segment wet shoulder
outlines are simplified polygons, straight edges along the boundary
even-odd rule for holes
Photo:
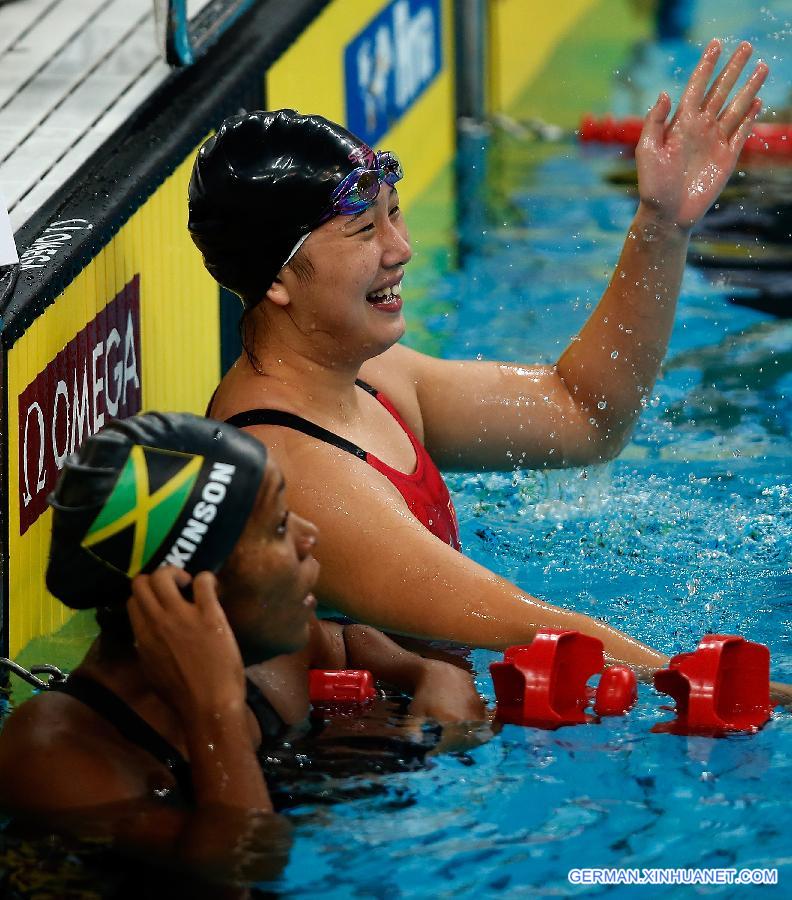
[[[67,808],[89,803],[98,786],[98,800],[110,799],[141,792],[139,776],[131,779],[127,748],[111,726],[74,698],[56,692],[40,694],[21,704],[7,719],[0,734],[0,804],[9,811],[39,808]]]
[[[268,405],[266,401],[262,403],[262,379],[248,371],[238,360],[222,378],[212,396],[206,398],[207,404],[206,413],[209,417],[222,421],[241,411]]]
[[[5,721],[0,736],[0,803],[7,807],[17,808],[26,797],[19,795],[20,791],[27,791],[40,784],[45,785],[58,775],[65,760],[73,757],[76,749],[85,747],[86,727],[91,734],[91,723],[71,698],[55,693],[38,695],[21,704]]]
[[[376,357],[368,361],[362,366],[360,374],[361,379],[377,389],[384,392],[411,430],[422,440],[424,431],[421,411],[416,390],[415,371],[415,352],[398,344]]]
[[[68,695],[56,692],[38,694],[17,707],[4,723],[0,739],[0,763],[16,752],[29,754],[37,752],[56,753],[59,748],[71,748],[91,742],[104,743],[110,736],[106,724],[92,711],[83,704]]]

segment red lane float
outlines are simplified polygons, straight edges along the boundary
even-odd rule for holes
[[[626,666],[615,665],[605,669],[602,673],[596,690],[594,708],[595,713],[599,716],[612,716],[623,715],[637,702],[637,680],[634,671]]]
[[[315,705],[340,704],[349,705],[364,704],[376,696],[373,676],[368,670],[326,670],[310,669],[309,674],[309,695],[311,704]]]
[[[626,117],[618,119],[608,116],[598,119],[592,116],[585,116],[581,121],[578,132],[581,142],[595,142],[635,147],[638,143],[643,125],[643,120],[638,117]],[[744,152],[777,155],[792,155],[792,124],[756,123],[752,133],[745,145]]]
[[[643,125],[643,119],[636,117],[626,117],[618,120],[608,116],[598,119],[591,116],[585,116],[582,120],[578,131],[579,137],[582,142],[610,143],[631,146],[637,145]]]
[[[767,646],[747,641],[739,636],[709,634],[703,637],[696,651],[677,655],[671,659],[668,668],[654,673],[654,683],[657,690],[673,697],[676,702],[677,719],[654,726],[653,731],[680,734],[707,734],[731,731],[755,732],[769,720],[772,709],[769,696],[770,656]]]
[[[602,671],[604,662],[602,641],[575,631],[556,629],[539,629],[531,645],[513,646],[505,651],[504,660],[490,665],[497,702],[497,720],[507,724],[527,725],[551,729],[566,725],[586,723],[594,719],[584,711],[592,698],[587,682],[590,677]],[[611,667],[620,671],[613,674],[606,668],[595,695],[595,709],[602,709],[601,715],[623,715],[636,700],[635,674],[625,667]]]

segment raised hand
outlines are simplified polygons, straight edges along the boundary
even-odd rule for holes
[[[196,803],[210,814],[208,831],[205,819],[194,819],[179,840],[182,854],[203,864],[217,859],[225,866],[225,855],[233,853],[238,841],[232,834],[234,844],[224,846],[213,825],[217,805],[251,811],[273,812],[271,802],[255,753],[245,702],[245,683],[243,663],[237,642],[217,596],[215,575],[202,571],[192,580],[193,603],[186,600],[180,591],[192,581],[189,574],[171,566],[134,578],[128,608],[140,664],[152,687],[181,719]]]
[[[756,97],[769,72],[766,63],[759,62],[745,84],[727,104],[729,96],[752,53],[751,44],[743,41],[707,91],[721,52],[721,43],[714,39],[708,46],[686,87],[673,118],[667,122],[672,105],[668,94],[663,92],[648,113],[636,153],[640,201],[666,223],[687,231],[704,215],[720,193],[734,169],[739,155],[752,130],[753,124],[761,109],[761,101]]]
[[[128,602],[128,611],[135,638],[136,647],[143,669],[157,693],[183,716],[192,716],[199,710],[221,710],[244,703],[244,672],[240,651],[216,594],[216,578],[210,573],[199,573],[192,582],[194,602],[188,602],[180,591],[192,581],[184,570],[169,567],[159,569],[150,575],[139,575],[132,582],[133,595]]]

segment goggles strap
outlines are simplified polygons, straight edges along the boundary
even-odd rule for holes
[[[285,267],[293,258],[300,249],[312,232],[310,231],[300,237],[282,265],[281,268]]]

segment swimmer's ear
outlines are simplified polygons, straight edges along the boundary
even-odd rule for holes
[[[264,296],[276,305],[282,307],[289,305],[290,301],[289,291],[283,281],[277,276]]]

